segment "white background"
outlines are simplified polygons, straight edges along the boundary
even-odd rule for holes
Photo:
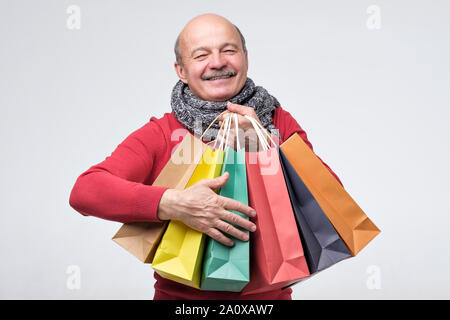
[[[0,151],[0,299],[153,299],[153,270],[110,240],[121,224],[82,215],[69,206],[69,195],[76,178],[89,167],[104,160],[126,136],[147,122],[150,118],[170,111],[170,95],[177,78],[173,68],[173,45],[176,37],[187,21],[198,14],[210,12],[221,14],[237,25],[246,37],[249,54],[249,77],[272,93],[307,132],[316,152],[340,177],[346,189],[382,231],[357,257],[345,261],[294,287],[293,299],[448,299],[450,260],[448,252],[450,214],[448,205],[450,89],[449,3],[445,1],[210,1],[49,1],[0,0]],[[67,26],[69,4],[81,8],[81,30],[71,30]],[[369,5],[376,5],[381,11],[381,29],[370,29],[367,25]],[[80,289],[70,289],[68,269],[72,264],[80,268]],[[375,275],[379,288],[368,285]]]

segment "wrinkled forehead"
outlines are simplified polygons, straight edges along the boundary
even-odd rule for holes
[[[241,46],[239,34],[235,27],[230,23],[198,23],[200,24],[189,25],[183,30],[180,39],[181,43],[180,44],[187,55],[189,54],[198,47],[212,48],[219,48],[225,44],[229,43],[234,44],[240,48]]]

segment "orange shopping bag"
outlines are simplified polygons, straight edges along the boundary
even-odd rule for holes
[[[350,253],[354,256],[368,244],[380,231],[377,227],[368,217],[342,186],[324,165],[298,134],[293,134],[290,138],[285,141],[280,147],[286,157],[302,180],[310,191],[341,237],[350,251]]]

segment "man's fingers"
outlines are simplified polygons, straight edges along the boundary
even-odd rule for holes
[[[240,115],[244,115],[246,114],[245,111],[246,111],[245,108],[247,107],[236,104],[234,104],[230,102],[228,102],[227,107],[228,111],[240,114]]]
[[[227,115],[228,112],[229,114],[229,111],[227,110],[225,111],[224,112],[224,113],[220,115],[218,119],[219,121],[223,121]]]
[[[235,227],[228,223],[221,220],[216,221],[216,228],[233,236],[234,237],[243,241],[248,241],[249,239],[249,235],[239,230]]]
[[[203,183],[207,186],[212,189],[216,189],[221,187],[227,183],[229,177],[229,173],[228,172],[224,172],[222,175],[216,178],[212,179],[206,179],[202,180],[202,184]]]
[[[229,102],[228,101],[227,108],[228,111],[236,113],[242,116],[244,116],[246,115],[254,117],[256,114],[254,108],[237,104],[236,104]]]
[[[221,232],[214,228],[211,228],[205,233],[209,236],[215,240],[227,246],[233,246],[234,244],[234,242],[230,239],[222,234]]]
[[[256,211],[252,208],[236,200],[225,197],[219,195],[220,199],[223,203],[223,207],[226,209],[237,211],[242,213],[250,217],[252,217],[256,216]]]
[[[242,217],[235,213],[231,212],[227,210],[223,210],[223,212],[218,216],[223,220],[229,222],[235,225],[243,228],[249,231],[254,232],[256,229],[256,225],[252,222]]]

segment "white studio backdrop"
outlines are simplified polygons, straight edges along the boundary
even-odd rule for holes
[[[199,14],[211,12],[223,15],[239,27],[246,38],[249,52],[249,77],[272,93],[307,132],[316,152],[340,177],[346,189],[382,231],[357,257],[344,261],[294,287],[293,299],[449,299],[449,275],[450,214],[448,205],[450,90],[449,2],[443,1],[233,1],[89,1],[85,0],[61,1],[1,0],[0,5],[0,106],[1,110],[0,207],[0,299],[153,299],[153,271],[111,240],[120,223],[82,216],[69,206],[69,195],[76,178],[89,167],[104,160],[126,136],[146,123],[150,118],[170,111],[170,95],[177,78],[173,68],[175,38],[188,20]]]

